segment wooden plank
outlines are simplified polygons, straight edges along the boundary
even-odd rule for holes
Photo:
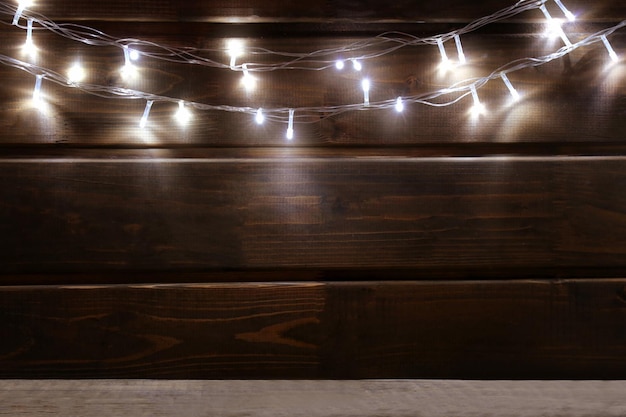
[[[626,183],[625,157],[494,157],[472,158],[371,157],[289,157],[284,150],[276,150],[277,157],[182,159],[157,158],[99,159],[68,158],[0,159],[0,268],[4,274],[107,271],[199,271],[229,269],[407,269],[444,274],[448,272],[522,268],[530,276],[544,276],[546,269],[569,272],[582,268],[595,269],[594,276],[611,276],[626,267],[626,202],[622,190]]]
[[[286,124],[269,122],[257,127],[251,115],[218,111],[196,111],[189,127],[181,128],[173,119],[177,104],[156,102],[151,112],[148,129],[139,129],[139,122],[145,106],[145,100],[106,99],[44,80],[42,89],[51,109],[44,115],[30,105],[35,76],[13,68],[0,66],[0,76],[6,81],[0,86],[1,126],[0,146],[59,143],[77,146],[289,146],[382,146],[464,143],[622,142],[626,134],[622,116],[626,110],[626,87],[619,67],[603,72],[609,55],[600,43],[579,50],[570,57],[539,68],[522,70],[509,75],[525,99],[514,106],[509,105],[509,93],[501,80],[494,80],[480,90],[480,96],[490,112],[477,123],[470,115],[471,98],[445,108],[408,104],[402,115],[390,110],[355,111],[295,126],[296,138],[289,143],[285,138]],[[348,71],[276,71],[259,75],[257,89],[249,94],[241,85],[241,74],[231,71],[142,60],[141,81],[129,84],[120,80],[119,69],[123,60],[119,48],[81,46],[51,35],[37,33],[37,42],[43,50],[37,64],[64,74],[69,63],[80,57],[89,72],[89,82],[100,85],[120,85],[173,98],[205,104],[273,108],[347,105],[363,102],[360,79],[366,76],[372,80],[371,100],[383,100],[435,91],[460,79],[485,76],[501,65],[519,58],[544,55],[553,52],[548,43],[538,43],[533,34],[512,38],[507,35],[472,35],[464,38],[466,54],[475,61],[457,76],[443,75],[437,70],[438,52],[436,47],[404,48],[396,53],[371,61],[363,73]],[[301,38],[251,40],[250,45],[284,50],[321,48],[352,41],[359,38]],[[183,33],[165,38],[146,36],[144,29],[128,24],[135,32],[119,34],[129,36],[142,36],[152,41],[195,45],[201,43],[220,48],[226,43],[222,38],[209,40]],[[23,30],[1,27],[4,46],[0,51],[12,57],[24,38]],[[611,42],[619,50],[626,46],[626,30],[612,35]],[[228,61],[223,53],[214,59]]]
[[[448,0],[435,3],[422,2],[418,3],[408,0],[398,0],[391,4],[361,0],[336,0],[307,4],[282,0],[250,0],[233,2],[226,0],[214,0],[210,2],[199,2],[191,0],[160,0],[156,1],[140,0],[127,1],[113,0],[103,3],[96,3],[86,0],[58,1],[37,2],[33,10],[55,19],[70,20],[115,20],[158,21],[207,21],[211,22],[266,21],[326,21],[330,19],[357,19],[363,22],[373,22],[392,19],[400,21],[465,21],[478,18],[514,4],[516,1],[484,0],[469,3],[461,0]],[[583,0],[566,0],[565,4],[582,19],[623,19],[626,15],[626,8],[623,3],[617,0],[608,0],[596,1],[592,4]],[[552,2],[548,2],[548,6],[558,17],[559,11]],[[540,14],[534,18],[541,18]]]
[[[425,377],[431,378],[618,379],[626,377],[626,335],[622,330],[626,319],[624,279],[600,280],[425,282],[288,283],[92,286],[0,287],[0,377],[21,378],[251,378],[370,378]]]
[[[31,381],[0,381],[0,415],[21,416],[79,415],[86,417],[118,417],[122,411],[125,416],[185,416],[216,415],[227,417],[281,415],[297,417],[391,417],[415,415],[433,417],[449,417],[464,416],[487,417],[496,414],[514,417],[534,417],[540,415],[546,417],[620,417],[626,413],[623,403],[623,395],[626,385],[623,381],[479,381],[409,380],[374,381],[186,381],[113,380],[78,381],[56,380],[49,381],[35,380]]]

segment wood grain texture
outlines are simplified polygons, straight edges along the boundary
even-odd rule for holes
[[[565,379],[578,378],[616,379],[626,377],[626,334],[622,331],[626,318],[625,279],[606,280],[423,282],[205,284],[173,285],[0,287],[0,377],[23,378],[78,377],[101,378],[393,378],[401,377]]]
[[[362,22],[377,22],[382,20],[413,21],[443,21],[454,22],[475,19],[512,5],[515,1],[489,0],[469,3],[461,0],[447,0],[435,3],[422,2],[416,3],[409,0],[398,0],[391,4],[373,0],[333,0],[310,3],[303,3],[284,0],[241,0],[237,1],[215,0],[200,2],[192,0],[159,0],[155,1],[141,0],[128,1],[112,0],[105,3],[95,3],[85,0],[39,2],[34,10],[56,19],[71,20],[95,20],[181,22],[197,21],[234,23],[238,22],[281,21],[285,22],[302,21],[327,21],[331,19],[356,20]],[[626,14],[626,8],[622,2],[614,0],[604,0],[591,3],[583,0],[568,0],[565,4],[583,20],[600,19],[623,19]],[[557,16],[559,11],[550,1],[548,6]],[[541,18],[540,12],[534,19]]]
[[[255,417],[278,416],[309,417],[488,417],[494,414],[513,417],[620,417],[626,414],[623,397],[626,384],[622,381],[456,381],[426,380],[354,381],[186,381],[108,380],[82,381],[54,380],[50,381],[0,381],[0,415],[16,417],[58,416],[77,415],[87,417],[117,417],[122,413],[127,416],[166,416],[197,417],[211,415],[227,417]]]
[[[595,276],[608,276],[626,268],[626,219],[624,195],[626,176],[624,157],[494,157],[472,158],[368,157],[290,157],[277,150],[277,158],[135,159],[5,159],[0,161],[0,260],[2,273],[130,271],[194,271],[228,269],[408,269],[440,272],[499,268],[537,270],[554,267],[561,270],[596,269]]]

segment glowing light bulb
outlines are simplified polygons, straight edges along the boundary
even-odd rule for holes
[[[344,67],[344,62],[341,60],[337,60],[335,64],[336,69],[338,70],[342,70]]]
[[[470,87],[471,94],[473,98],[474,104],[472,108],[471,109],[471,113],[474,118],[486,113],[486,110],[485,106],[481,103],[477,93],[476,88],[474,84],[471,84]]]
[[[28,55],[32,58],[35,58],[37,53],[37,49],[34,44],[32,35],[33,27],[33,19],[28,19],[27,24],[27,34],[25,43],[22,48],[23,52]]]
[[[562,22],[560,19],[554,19],[550,14],[544,4],[540,5],[540,9],[546,18],[548,22],[548,32],[560,37],[567,47],[572,47],[571,43],[567,37],[561,26]]]
[[[191,118],[191,113],[185,106],[184,101],[180,100],[178,103],[179,106],[175,116],[179,124],[183,126],[188,124]]]
[[[261,108],[259,108],[256,113],[255,120],[255,122],[259,125],[263,124],[265,119],[265,116],[264,116]]]
[[[248,70],[246,63],[242,65],[243,70],[243,74],[242,83],[244,87],[247,91],[253,90],[255,88],[256,84],[256,78],[251,75]]]
[[[459,35],[454,35],[454,38],[457,50],[460,65],[461,64],[465,64],[466,62],[466,58],[463,49],[460,39]]]
[[[34,1],[30,0],[19,0],[18,8],[17,9],[12,22],[13,25],[17,25],[22,14],[25,9],[31,7]]]
[[[612,61],[614,62],[618,62],[619,58],[609,42],[605,35],[600,35],[601,39],[607,50]]]
[[[356,71],[361,71],[362,69],[362,65],[358,60],[354,59],[352,59],[353,69]]]
[[[505,73],[501,73],[500,75],[503,81],[507,87],[514,101],[515,101],[519,100],[520,96],[518,92],[514,87]]]
[[[41,88],[43,77],[43,75],[36,75],[36,81],[32,97],[32,106],[38,109],[42,109],[44,105],[44,103],[43,99],[41,95]]]
[[[569,21],[574,21],[576,20],[576,16],[567,9],[561,1],[562,0],[554,0],[555,2],[562,11],[566,17]]]
[[[230,68],[235,70],[236,64],[236,58],[243,54],[244,50],[244,45],[242,41],[237,39],[230,39],[227,44],[227,52],[230,57]]]
[[[123,66],[120,71],[122,78],[126,80],[130,80],[134,79],[137,75],[137,69],[131,61],[132,60],[131,55],[131,50],[127,45],[123,45],[123,50],[125,62]]]
[[[440,71],[445,72],[452,68],[452,64],[449,59],[447,55],[444,47],[442,38],[437,38],[437,44],[441,57],[441,62],[439,66]]]
[[[138,51],[133,49],[129,49],[129,57],[132,61],[136,61],[139,60],[140,56],[139,52]]]
[[[290,108],[289,113],[289,117],[288,128],[286,133],[286,137],[288,140],[292,140],[294,136],[293,121],[294,123],[294,114],[295,110]]]
[[[403,111],[404,109],[404,105],[401,97],[398,97],[396,101],[395,108],[395,110],[399,113]]]
[[[86,73],[84,69],[80,63],[76,62],[69,68],[67,74],[67,79],[68,77],[67,83],[71,85],[80,83],[86,77]]]
[[[369,98],[370,84],[370,80],[366,78],[362,80],[361,84],[364,95],[364,105],[367,106],[369,105]]]
[[[149,116],[151,108],[154,102],[153,100],[148,100],[139,124],[140,128],[145,128],[147,124],[147,120]]]

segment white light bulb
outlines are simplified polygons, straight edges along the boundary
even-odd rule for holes
[[[242,66],[243,70],[243,74],[242,83],[244,87],[247,91],[253,90],[255,88],[256,84],[256,78],[250,74],[245,63]]]
[[[259,108],[256,113],[255,120],[255,122],[259,125],[263,124],[265,119],[261,108]]]
[[[396,101],[395,108],[395,110],[399,113],[403,111],[404,109],[404,105],[401,97],[398,97]]]
[[[353,69],[356,71],[361,71],[362,69],[362,65],[358,60],[354,59],[352,59]]]
[[[179,107],[177,111],[175,116],[179,124],[183,126],[187,124],[190,121],[191,117],[191,112],[185,107],[184,100],[183,102],[182,100],[178,102]]]
[[[575,21],[576,19],[575,15],[568,10],[561,1],[562,0],[555,0],[555,2],[562,11],[566,17],[569,21]]]
[[[32,97],[32,104],[34,108],[40,109],[42,108],[44,104],[43,99],[41,95],[41,88],[43,77],[43,75],[36,75],[36,81]]]
[[[544,4],[540,5],[540,9],[546,18],[548,22],[548,33],[554,36],[559,36],[568,48],[572,46],[572,45],[566,35],[561,26],[562,22],[560,19],[554,19],[550,14]]]
[[[442,38],[437,38],[437,44],[441,57],[441,62],[439,66],[439,68],[441,72],[446,72],[454,67],[452,63],[449,59],[447,55],[444,47]]]
[[[28,55],[32,58],[35,58],[37,53],[37,49],[34,44],[32,37],[33,27],[33,19],[28,19],[27,24],[27,34],[25,43],[22,48],[23,52]]]
[[[338,70],[342,70],[344,67],[344,62],[341,60],[337,60],[335,64],[336,69]]]
[[[68,84],[75,84],[79,83],[85,79],[86,73],[84,69],[80,63],[76,62],[68,70],[67,75],[68,81],[67,79]]]
[[[127,80],[131,80],[136,77],[138,72],[136,67],[131,61],[131,50],[127,45],[123,45],[122,47],[124,55],[125,62],[123,66],[120,70],[120,73],[123,79]]]
[[[361,84],[364,95],[364,104],[365,106],[369,105],[369,96],[370,84],[370,80],[366,78],[362,80]]]
[[[22,14],[25,9],[30,7],[34,4],[32,0],[19,0],[17,9],[12,22],[13,25],[17,25]]]
[[[288,140],[292,140],[294,136],[294,131],[293,127],[294,119],[294,114],[295,110],[290,108],[289,113],[289,117],[288,128],[286,133],[286,137]]]
[[[520,96],[518,92],[514,87],[505,73],[501,73],[501,77],[503,81],[509,90],[510,93],[514,101],[515,101],[519,100]]]
[[[146,127],[147,123],[147,120],[152,106],[154,102],[153,100],[148,100],[141,119],[139,124],[142,129]]]
[[[230,57],[230,68],[234,70],[235,66],[237,57],[243,54],[244,50],[244,45],[242,41],[237,39],[232,39],[227,42],[227,52]]]
[[[619,58],[609,42],[605,35],[601,35],[601,39],[607,50],[612,61],[614,62],[618,62]]]
[[[140,56],[140,55],[138,51],[133,49],[129,49],[129,58],[134,61],[135,61],[139,60]]]
[[[463,49],[460,39],[459,35],[454,35],[455,44],[456,44],[459,61],[460,64],[465,64],[466,62],[466,58]]]
[[[484,105],[480,102],[475,85],[471,83],[470,88],[471,94],[473,98],[474,104],[472,108],[471,109],[471,113],[474,118],[486,113],[486,109]]]

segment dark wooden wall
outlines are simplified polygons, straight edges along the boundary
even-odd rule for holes
[[[510,76],[525,98],[514,106],[504,106],[509,93],[498,79],[478,91],[490,112],[475,123],[467,115],[470,98],[444,109],[410,104],[400,116],[387,110],[351,112],[298,126],[292,143],[284,140],[285,124],[270,123],[258,128],[247,114],[195,111],[192,123],[183,130],[172,121],[173,104],[154,103],[147,134],[136,127],[146,101],[99,98],[45,81],[42,88],[52,107],[46,116],[25,104],[35,84],[32,74],[2,65],[0,72],[0,377],[299,378],[625,378],[626,374],[626,70],[624,60],[607,70],[608,54],[600,42],[544,66],[522,70]],[[279,0],[215,1],[39,1],[33,9],[56,21],[84,24],[118,37],[135,37],[175,46],[222,47],[228,37],[245,37],[248,45],[278,50],[312,50],[341,45],[395,29],[420,36],[444,33],[514,3],[505,1],[386,2],[334,0],[312,4]],[[261,74],[257,90],[247,94],[240,86],[240,72],[142,60],[141,90],[203,103],[258,107],[330,106],[361,101],[360,74],[350,71],[279,71]],[[462,37],[469,63],[462,77],[482,76],[516,58],[545,55],[558,48],[540,36],[542,13],[533,10]],[[439,89],[451,80],[437,73],[438,47],[410,47],[365,63],[375,100]],[[81,56],[93,83],[117,86],[122,56],[118,48],[88,46],[37,30],[38,64],[62,73],[73,57]],[[625,2],[566,0],[566,5],[580,17],[566,28],[573,41],[626,19]],[[0,24],[0,54],[18,57],[25,31]],[[626,55],[626,29],[609,36],[619,55]],[[547,4],[556,17],[558,10],[551,0]]]

